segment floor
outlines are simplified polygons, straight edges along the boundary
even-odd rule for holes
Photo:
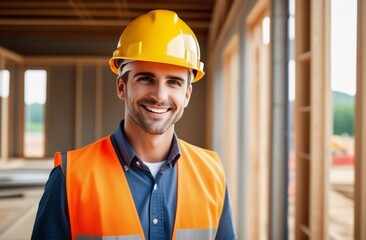
[[[39,200],[40,197],[43,191],[43,187],[36,188],[14,189],[3,191],[5,190],[1,190],[1,196],[7,195],[9,197],[0,197],[0,239],[5,240],[21,240],[30,239],[31,234]]]
[[[44,189],[44,185],[48,177],[53,164],[52,160],[34,161],[25,162],[20,160],[12,160],[10,163],[1,165],[0,172],[0,240],[25,240],[30,238],[39,201]]]
[[[47,179],[52,166],[52,160],[40,161],[28,161],[12,160],[10,164],[0,165],[0,240],[25,240],[30,238],[39,201],[43,191],[44,185]],[[331,240],[342,240],[353,239],[353,171],[351,166],[339,166],[332,168],[330,175],[331,190],[329,197],[330,210],[329,211],[329,235]],[[290,230],[289,239],[293,239],[293,213],[294,199],[291,198],[289,204],[289,226]]]
[[[330,173],[330,181],[331,189],[329,199],[329,206],[330,204],[329,213],[329,232],[330,240],[344,240],[353,239],[354,211],[354,166],[332,166]]]

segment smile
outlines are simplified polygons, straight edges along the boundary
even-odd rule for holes
[[[150,112],[154,113],[161,114],[168,112],[169,108],[157,108],[149,106],[146,106],[145,104],[144,108]]]

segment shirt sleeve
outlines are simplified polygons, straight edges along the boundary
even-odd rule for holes
[[[223,209],[219,224],[219,225],[215,240],[233,240],[237,239],[234,225],[232,219],[232,212],[230,200],[228,192],[228,188],[226,186],[226,191]]]
[[[65,178],[62,171],[62,168],[59,166],[53,169],[46,184],[44,192],[39,204],[31,239],[33,240],[40,239],[52,239],[56,240],[59,239],[66,240],[71,239],[71,234],[69,220],[67,200],[66,193],[66,187]]]

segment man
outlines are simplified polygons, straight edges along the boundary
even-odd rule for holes
[[[192,93],[192,83],[203,77],[203,65],[200,61],[199,45],[191,29],[173,12],[165,10],[156,10],[137,18],[128,25],[122,34],[110,62],[111,69],[118,75],[116,83],[118,97],[125,102],[125,118],[115,132],[111,135],[83,148],[63,153],[56,153],[55,166],[46,185],[39,207],[31,239],[149,239],[153,240],[172,239],[202,240],[207,239],[236,239],[231,214],[231,208],[222,166],[216,153],[189,144],[177,138],[174,129],[175,123],[180,119]]]

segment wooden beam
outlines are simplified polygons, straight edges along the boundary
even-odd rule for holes
[[[110,20],[78,19],[29,19],[24,18],[20,19],[0,19],[0,28],[2,25],[23,26],[32,26],[30,25],[39,26],[96,26],[125,26],[131,21],[127,20]],[[202,20],[195,20],[189,21],[189,20],[185,22],[192,28],[208,28],[210,24],[210,21]]]
[[[69,26],[67,25],[74,26],[76,25],[81,26],[121,26],[126,25],[131,21],[123,20],[96,20],[66,19],[34,19],[20,18],[18,19],[1,19],[0,22],[0,26],[3,25],[19,25],[28,26],[32,25],[39,26],[45,25],[43,26]]]
[[[96,10],[80,10],[76,11],[75,9],[0,9],[0,15],[3,19],[7,16],[22,16],[23,18],[28,17],[38,17],[42,16],[51,17],[59,17],[63,18],[70,17],[88,16],[93,17],[108,17],[109,19],[114,18],[127,18],[130,20],[146,13],[146,10],[133,10],[135,11],[128,10],[124,10],[110,9],[104,10],[100,9]],[[211,19],[211,11],[196,11],[190,12],[184,11],[178,13],[181,18],[194,19]]]
[[[230,28],[230,27],[234,22],[236,16],[237,16],[238,12],[241,8],[246,2],[246,0],[233,0],[233,2],[230,9],[229,9],[228,13],[224,19],[224,23],[222,23],[220,28],[218,32],[211,27],[215,27],[211,25],[209,31],[210,37],[209,35],[208,44],[208,50],[211,54],[209,55],[211,56],[208,60],[208,65],[214,64],[214,60],[216,59],[216,52],[221,46]],[[220,19],[220,16],[213,15],[212,20],[213,21],[215,21],[215,18],[219,17]],[[212,33],[210,32],[215,31]],[[218,1],[217,4],[219,4]]]
[[[89,56],[89,57],[82,56],[66,57],[43,56],[42,57],[34,56],[28,56],[30,57],[26,57],[24,62],[27,66],[47,63],[49,65],[55,65],[64,64],[68,65],[81,64],[86,64],[90,63],[97,64],[108,64],[109,60],[110,57]]]
[[[330,146],[332,131],[332,102],[330,80],[330,6],[329,1],[323,0],[311,0],[310,40],[311,61],[310,66],[310,104],[311,108],[310,121],[310,195],[309,193],[310,201],[310,239],[328,239],[329,234],[328,229],[329,225],[328,202],[328,198],[330,194],[329,172],[331,160],[331,151]]]
[[[4,48],[0,46],[0,56],[5,58],[6,59],[7,59],[18,62],[23,62],[24,60],[24,58],[20,55],[16,53]]]
[[[357,89],[356,98],[355,121],[355,153],[356,158],[355,173],[355,218],[354,227],[355,225],[354,239],[357,240],[366,239],[366,230],[365,226],[366,222],[366,209],[364,205],[366,200],[366,151],[365,147],[366,137],[366,85],[365,81],[366,77],[366,29],[365,31],[366,23],[366,0],[358,0],[358,5],[357,26],[358,30],[357,35]]]
[[[179,3],[175,1],[165,2],[153,1],[155,2],[147,1],[142,3],[130,2],[124,4],[130,9],[157,9],[188,10],[199,11],[206,10],[211,11],[213,7],[214,0],[203,0],[197,1],[183,1]],[[66,2],[48,1],[0,1],[0,8],[13,8],[17,9],[26,8],[38,9],[43,8],[70,8],[70,4]],[[115,2],[111,1],[110,2],[104,1],[97,1],[95,2],[83,2],[83,6],[87,8],[94,8],[98,9],[103,8],[115,8],[119,5]]]
[[[83,63],[79,62],[76,65],[76,79],[75,92],[76,90],[75,99],[75,136],[74,134],[75,142],[75,148],[79,148],[82,147],[82,138],[83,130],[82,126],[83,112],[82,110],[83,106]]]
[[[98,63],[96,71],[96,83],[95,102],[95,139],[99,139],[102,137],[103,121],[103,117],[102,119],[103,113],[103,78],[102,69],[103,65]]]

